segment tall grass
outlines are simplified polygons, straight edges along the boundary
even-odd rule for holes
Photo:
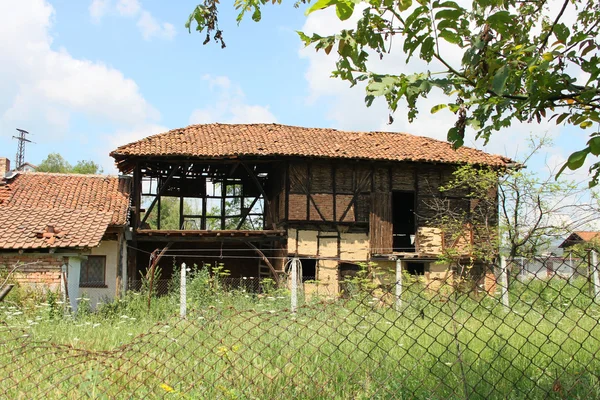
[[[599,308],[588,294],[588,284],[585,280],[570,282],[556,280],[513,283],[510,293],[511,309],[506,309],[494,298],[483,294],[463,293],[443,288],[432,292],[415,280],[406,285],[400,311],[385,303],[389,295],[380,289],[355,292],[350,298],[333,300],[312,297],[294,315],[288,310],[289,296],[284,290],[258,295],[238,290],[225,291],[209,276],[197,274],[188,287],[190,312],[185,320],[177,318],[178,294],[154,298],[149,312],[144,294],[128,293],[126,297],[101,307],[95,312],[70,316],[50,311],[54,306],[48,300],[24,311],[15,306],[3,306],[3,324],[0,329],[0,397],[13,398],[143,398],[166,397],[201,398],[469,398],[473,399],[600,398],[600,347]]]

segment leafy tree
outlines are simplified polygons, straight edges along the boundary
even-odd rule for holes
[[[550,7],[548,0],[473,0],[469,6],[449,0],[316,0],[306,14],[329,8],[334,9],[339,20],[348,20],[349,28],[328,36],[299,34],[304,44],[338,57],[334,76],[355,85],[366,81],[366,104],[370,105],[377,96],[385,96],[391,115],[406,103],[409,121],[417,117],[419,100],[426,97],[435,89],[441,90],[449,100],[431,109],[432,114],[446,107],[457,115],[456,124],[448,130],[448,140],[458,147],[463,145],[466,127],[476,130],[477,137],[487,141],[494,132],[511,125],[514,121],[539,122],[546,119],[587,129],[600,122],[600,59],[598,55],[600,31],[600,3],[596,0],[561,0],[557,9]],[[186,26],[190,31],[195,21],[197,31],[206,33],[205,44],[213,39],[225,47],[218,21],[218,0],[204,0],[190,15]],[[391,52],[394,39],[393,51],[402,51],[408,61],[416,57],[429,64],[428,70],[407,74],[380,73],[372,69],[368,60],[374,55],[382,58]],[[563,168],[579,169],[589,154],[600,155],[600,132],[593,132],[585,147],[571,155]],[[254,21],[261,20],[261,7],[269,3],[281,3],[281,0],[235,0],[234,5],[239,10],[238,23],[250,12]],[[596,162],[589,170],[593,175],[591,185],[597,184],[600,172],[600,163]],[[451,62],[450,55],[462,54],[461,62]],[[309,1],[297,0],[296,6]],[[354,20],[349,20],[355,13],[360,16]]]
[[[60,154],[56,153],[51,153],[38,165],[37,172],[67,173],[71,172],[72,167]]]
[[[92,161],[88,161],[84,160],[78,161],[74,167],[58,153],[50,153],[38,166],[37,171],[40,172],[66,173],[83,174],[99,174],[103,172],[103,170],[99,165]]]
[[[93,161],[89,160],[80,160],[71,170],[72,173],[83,174],[100,174],[104,172],[101,166]]]
[[[441,189],[442,195],[430,201],[430,205],[437,213],[436,221],[448,237],[446,243],[455,243],[472,233],[474,239],[471,245],[466,239],[461,242],[472,248],[450,248],[445,256],[449,259],[459,259],[462,254],[473,254],[475,259],[491,262],[502,250],[509,258],[522,257],[531,257],[549,249],[552,243],[569,235],[572,231],[582,229],[596,220],[600,208],[596,194],[580,184],[564,177],[555,180],[553,171],[549,172],[546,178],[522,169],[503,171],[466,165],[457,169],[451,181]],[[546,146],[552,145],[547,139],[543,138],[538,141],[531,138],[531,152],[523,161],[527,160]],[[456,207],[445,196],[456,196],[458,190],[466,195],[470,202],[465,207]]]

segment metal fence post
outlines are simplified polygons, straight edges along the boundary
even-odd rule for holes
[[[501,296],[504,307],[509,308],[509,303],[508,282],[508,278],[506,258],[502,255],[500,258],[500,276]]]
[[[297,298],[298,284],[297,280],[298,276],[298,268],[299,258],[293,258],[291,264],[291,310],[294,314],[297,310]]]
[[[181,266],[180,277],[180,316],[183,320],[186,316],[187,310],[186,275],[186,264],[182,262]]]
[[[400,311],[402,303],[401,297],[402,293],[402,262],[398,257],[396,260],[396,272],[395,295],[396,300],[395,298],[396,311]]]
[[[591,251],[592,270],[594,289],[594,297],[596,301],[600,300],[600,280],[598,268],[597,252],[594,250]]]

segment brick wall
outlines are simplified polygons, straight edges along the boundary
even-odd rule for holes
[[[45,286],[53,290],[60,288],[61,270],[62,266],[65,262],[64,257],[56,255],[38,255],[34,256],[17,254],[0,254],[0,271],[3,275],[12,270],[17,263],[25,263],[15,271],[12,276],[14,280],[21,284],[31,286]]]

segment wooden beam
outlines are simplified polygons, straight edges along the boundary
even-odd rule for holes
[[[289,205],[290,183],[290,164],[289,160],[286,164],[285,173],[285,194],[284,192],[285,200],[285,222],[287,223],[289,220]]]
[[[157,203],[158,199],[162,194],[167,186],[169,182],[175,174],[180,168],[178,164],[170,173],[158,192],[157,193],[151,204],[145,213],[144,217],[137,226],[139,227],[145,223],[151,212],[156,203]]]
[[[273,230],[275,226],[274,219],[272,213],[272,208],[269,200],[267,195],[258,178],[245,162],[239,162],[244,168],[247,172],[259,190],[263,197],[263,200],[266,207],[271,218],[270,218]]]
[[[340,218],[340,222],[344,220],[347,214],[352,207],[353,204],[355,204],[356,199],[362,190],[365,183],[368,183],[369,177],[373,177],[373,171],[371,170],[368,174],[364,176],[358,184],[357,183],[356,189],[351,200]]]
[[[337,200],[336,179],[336,165],[332,163],[331,168],[332,189],[333,195],[333,209],[332,211],[333,221],[337,221],[337,212],[336,208]]]
[[[134,211],[134,227],[139,227],[140,215],[141,189],[141,181],[140,166],[138,161],[136,161],[133,174],[133,203]]]
[[[155,272],[156,266],[164,254],[173,244],[173,242],[169,242],[157,255],[158,248],[152,254],[155,256],[152,262],[149,273],[150,273],[149,280],[149,288],[147,304],[149,313],[151,305],[151,300],[153,288]]]
[[[247,211],[242,214],[240,221],[237,226],[236,229],[236,230],[240,230],[255,204],[256,204],[259,198],[257,197],[256,197],[251,204]],[[243,198],[242,200],[242,207],[243,205]]]
[[[277,285],[278,287],[280,284],[280,278],[277,272],[274,268],[271,263],[262,251],[253,244],[249,242],[245,243],[251,248],[255,250],[267,265],[269,267],[271,274],[272,274]]]

